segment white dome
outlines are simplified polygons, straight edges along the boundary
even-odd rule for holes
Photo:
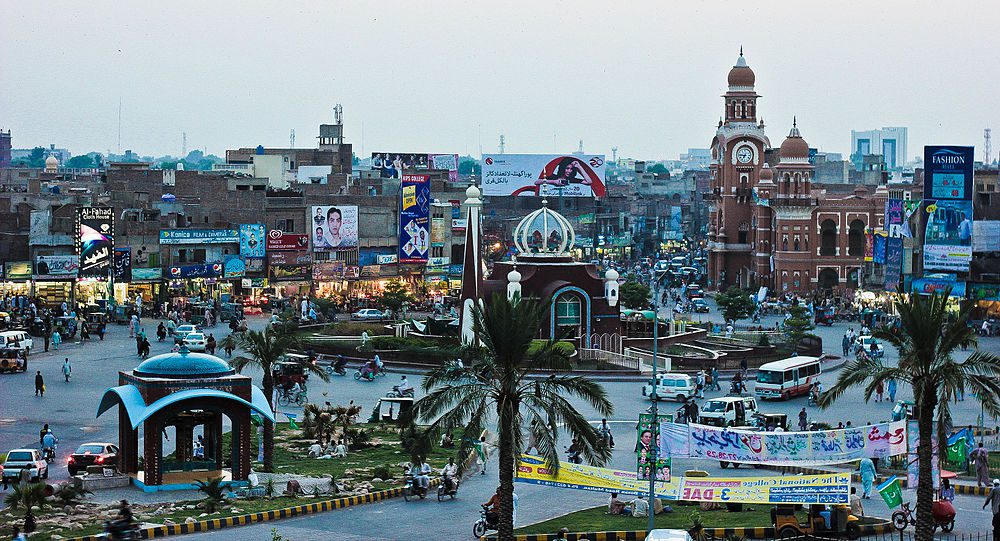
[[[510,271],[507,275],[508,282],[515,283],[520,282],[522,277],[520,273],[516,269]]]
[[[614,268],[608,270],[605,274],[605,279],[609,281],[615,281],[619,279],[620,275]]]
[[[477,199],[481,197],[481,192],[476,185],[472,184],[467,188],[466,193],[467,198],[472,199]]]
[[[547,207],[547,200],[543,200],[543,207],[527,215],[514,229],[514,240],[516,248],[521,254],[567,255],[574,244],[575,238],[575,232],[566,218]]]

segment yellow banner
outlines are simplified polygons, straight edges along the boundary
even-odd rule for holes
[[[794,503],[845,504],[849,503],[850,473],[772,477],[720,478],[711,477],[695,478],[683,478],[679,499],[690,501],[772,504],[783,503]]]
[[[615,470],[560,461],[558,474],[554,474],[551,468],[538,456],[522,455],[517,470],[516,481],[555,487],[605,492],[615,492],[638,495],[648,494],[648,479],[638,479],[635,472]],[[661,498],[676,499],[679,487],[678,481],[674,480],[669,482],[656,482],[656,494]]]

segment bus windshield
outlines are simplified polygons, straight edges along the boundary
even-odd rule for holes
[[[779,385],[783,383],[783,373],[774,371],[758,371],[756,380],[758,383],[773,384],[779,384]]]

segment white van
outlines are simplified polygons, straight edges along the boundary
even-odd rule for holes
[[[694,396],[696,388],[694,378],[689,375],[681,373],[661,373],[656,376],[657,385],[656,392],[658,399],[675,399],[680,402],[684,402],[689,397]],[[648,383],[643,386],[642,391],[643,396],[648,397],[652,400],[653,382],[652,378]]]
[[[749,420],[758,412],[756,399],[749,396],[725,396],[708,400],[701,406],[699,418],[700,424],[722,427],[733,426],[745,426],[749,424]]]
[[[26,357],[29,353],[33,345],[33,341],[31,335],[27,332],[22,330],[0,331],[0,347],[4,347],[12,349],[24,350]]]
[[[822,371],[819,358],[807,356],[797,356],[765,364],[760,367],[757,372],[755,388],[755,394],[762,398],[781,399],[808,394],[811,387],[817,380]]]

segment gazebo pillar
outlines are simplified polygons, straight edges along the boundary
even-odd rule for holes
[[[238,410],[231,410],[228,414],[232,423],[232,480],[246,480],[250,471],[252,454],[250,436],[250,413],[248,409],[242,408]]]
[[[138,431],[132,428],[130,420],[127,413],[124,408],[119,408],[119,446],[118,467],[120,472],[127,474],[135,474],[138,470]]]
[[[178,415],[174,420],[176,444],[175,456],[179,462],[190,462],[193,458],[193,421],[190,417],[183,415]]]
[[[162,485],[162,434],[164,423],[157,415],[153,415],[150,419],[143,422],[144,442],[143,440],[144,454],[144,484],[148,486]]]
[[[224,458],[222,452],[223,417],[221,413],[216,412],[210,421],[205,423],[205,435],[206,445],[205,456],[206,460],[214,460],[216,464],[215,469],[222,470]]]

